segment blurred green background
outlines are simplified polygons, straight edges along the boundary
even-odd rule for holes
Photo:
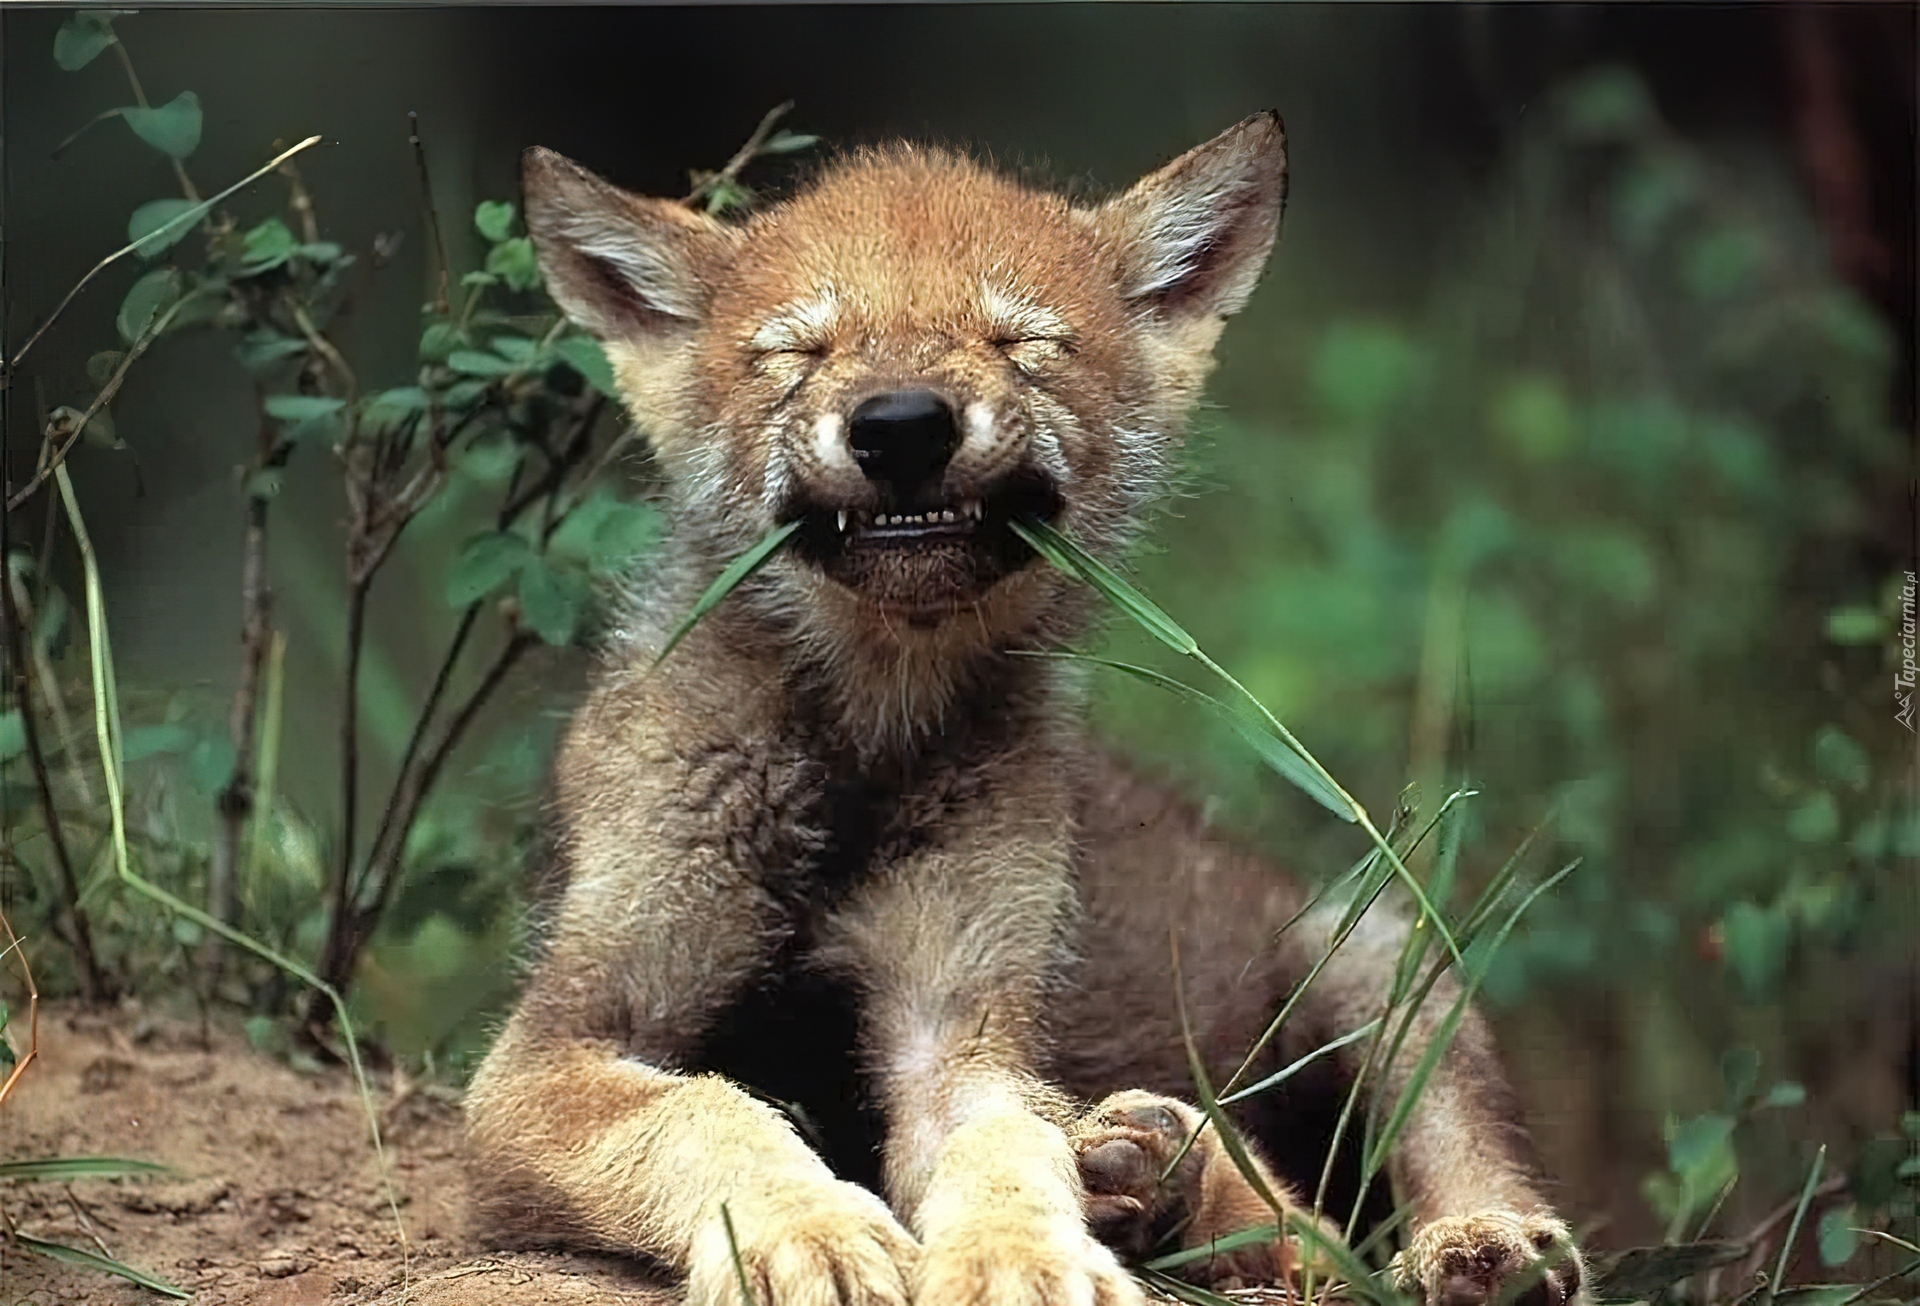
[[[419,371],[420,305],[435,294],[406,114],[417,112],[454,277],[500,249],[469,217],[481,201],[514,199],[517,152],[543,143],[641,192],[683,194],[690,169],[719,167],[772,103],[796,100],[788,125],[838,146],[903,133],[958,142],[1064,182],[1117,186],[1256,109],[1278,106],[1289,129],[1293,197],[1269,277],[1226,340],[1185,483],[1137,577],[1379,814],[1413,781],[1425,811],[1459,786],[1475,790],[1458,833],[1462,899],[1534,831],[1532,874],[1582,862],[1499,955],[1486,994],[1564,1204],[1601,1244],[1625,1245],[1698,1224],[1736,1172],[1720,1225],[1742,1229],[1791,1195],[1820,1140],[1849,1177],[1825,1252],[1847,1265],[1846,1220],[1912,1219],[1899,1132],[1919,1073],[1914,734],[1895,720],[1903,583],[1913,561],[1913,10],[1909,8],[1190,6],[152,11],[114,23],[154,105],[194,91],[205,118],[186,167],[208,193],[312,131],[327,139],[298,162],[324,236],[372,264],[330,332],[367,388],[410,386]],[[234,766],[228,719],[240,654],[240,551],[261,400],[228,332],[195,329],[156,342],[69,465],[99,554],[126,716],[130,819],[143,872],[190,898],[204,893],[215,800]],[[589,666],[593,601],[577,628],[527,650],[461,741],[408,840],[397,893],[355,978],[354,1009],[394,1054],[457,1079],[513,992],[522,892],[549,745]],[[346,502],[325,448],[298,449],[274,487],[268,560],[286,656],[276,776],[240,921],[311,962],[339,837]],[[180,192],[171,161],[116,120],[62,139],[129,95],[118,51],[64,72],[52,56],[63,13],[9,9],[4,22],[8,355],[96,260],[123,243],[140,204]],[[380,803],[457,621],[447,583],[518,463],[463,450],[445,491],[411,524],[373,591],[361,676],[362,805]],[[1183,703],[1131,683],[1096,681],[1101,730],[1312,878],[1346,868],[1362,845]],[[86,644],[77,561],[41,496],[8,519],[8,555],[41,599],[33,633],[83,737],[63,755],[58,721],[42,722],[63,802],[85,806]],[[86,405],[137,265],[125,260],[79,297],[5,391],[9,480],[28,480],[48,408]],[[112,886],[98,816],[69,830],[104,962],[146,997],[191,992],[196,934]],[[4,737],[8,914],[34,941],[43,990],[76,982],[55,936],[59,898],[15,715]],[[287,984],[243,964],[210,997],[249,1014],[260,1046],[286,1051]],[[227,205],[243,230],[284,209],[286,187],[270,180]],[[757,163],[745,180],[774,191],[808,165],[803,153]],[[639,456],[609,472],[626,503],[646,490]],[[1113,632],[1115,656],[1154,660],[1139,636]],[[503,646],[490,613],[478,647]]]

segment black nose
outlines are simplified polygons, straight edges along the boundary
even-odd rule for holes
[[[890,487],[902,507],[923,492],[937,493],[937,487],[930,486],[949,461],[959,440],[954,410],[938,395],[928,390],[907,390],[879,394],[864,401],[851,412],[848,425],[851,448],[866,478]]]

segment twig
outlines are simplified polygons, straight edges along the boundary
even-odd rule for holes
[[[51,327],[78,294],[102,271],[163,232],[190,220],[197,220],[214,206],[278,167],[288,159],[321,141],[321,135],[313,135],[283,152],[255,171],[209,199],[202,201],[141,238],[122,247],[96,263],[67,293],[44,322],[34,330],[7,364],[9,378],[35,344]]]
[[[446,317],[450,312],[450,293],[448,263],[437,211],[432,195],[429,170],[422,140],[420,136],[417,113],[409,112],[409,142],[413,148],[420,185],[427,230],[431,239],[432,253],[437,271],[437,286],[434,311],[437,316]]]
[[[794,101],[789,100],[775,106],[765,114],[754,131],[720,171],[700,179],[682,202],[688,205],[695,205],[721,187],[735,184],[740,174],[758,155],[779,120],[794,107]]]
[[[9,513],[23,506],[63,462],[80,439],[87,425],[116,395],[133,363],[139,358],[179,312],[194,296],[190,294],[175,303],[146,327],[86,409],[76,418],[60,416],[65,410],[57,410],[44,433],[49,443],[55,436],[54,424],[60,420],[72,423],[50,458],[43,458],[34,475],[20,491],[8,497],[6,506]]]
[[[375,920],[384,908],[396,880],[400,848],[418,813],[419,808],[454,749],[467,732],[479,712],[491,698],[519,658],[538,641],[536,636],[516,631],[501,649],[479,683],[454,715],[439,742],[420,767],[417,781],[400,811],[390,860],[374,887],[374,899],[367,910]]]
[[[96,1231],[86,1210],[72,1191],[72,1187],[69,1183],[62,1186],[66,1200],[72,1209],[82,1230],[99,1250],[101,1254],[109,1259],[117,1259],[112,1251]]]
[[[43,644],[29,636],[29,657],[32,663],[33,683],[47,703],[58,732],[68,771],[68,779],[84,808],[92,808],[95,797],[78,758],[78,739],[56,673]],[[37,609],[19,577],[9,574],[8,581],[12,588],[18,618],[29,631],[35,622]]]
[[[242,574],[242,653],[238,679],[229,714],[229,730],[235,753],[233,769],[215,804],[220,830],[213,844],[209,870],[208,912],[229,925],[234,922],[237,874],[242,841],[254,811],[254,767],[259,679],[271,639],[271,584],[266,570],[268,498],[247,492]],[[209,993],[220,977],[224,955],[224,940],[217,934],[209,934],[198,959]],[[255,471],[266,466],[278,441],[272,422],[262,414],[259,425]]]
[[[91,1002],[104,998],[110,987],[99,966],[87,913],[80,902],[79,883],[64,836],[39,735],[31,692],[26,648],[27,636],[10,582],[0,585],[0,602],[3,606],[16,702],[22,726],[24,746],[40,800],[46,832],[57,865],[85,997]]]
[[[0,929],[4,929],[8,944],[6,952],[17,956],[28,995],[29,1025],[29,1045],[24,1054],[19,1056],[3,1084],[0,1084],[0,1104],[3,1104],[29,1066],[38,1055],[38,992],[23,946],[11,927],[4,910],[0,910]]]

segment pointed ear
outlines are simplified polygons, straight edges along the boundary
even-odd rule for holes
[[[1288,189],[1284,129],[1276,111],[1251,116],[1139,181],[1134,187],[1095,210],[1093,218],[1118,244],[1125,264],[1123,292],[1128,299],[1150,302],[1169,317],[1231,314],[1243,306],[1255,286],[1276,236]]]
[[[730,231],[719,222],[678,202],[632,195],[558,154],[536,146],[523,152],[522,167],[525,218],[549,292],[565,314],[579,326],[607,340],[633,340],[697,322],[707,308],[713,275],[734,241]]]

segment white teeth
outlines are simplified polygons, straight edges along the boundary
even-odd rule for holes
[[[837,514],[837,525],[839,532],[845,533],[848,527],[849,513],[845,510],[840,510]]]
[[[983,506],[980,500],[967,500],[962,505],[962,511],[964,515],[973,520],[980,520],[983,516]]]
[[[874,524],[877,526],[884,526],[888,524],[889,520],[886,514],[882,513],[874,516]]]
[[[940,516],[943,523],[954,523],[957,519],[955,513],[951,510],[942,510]]]

